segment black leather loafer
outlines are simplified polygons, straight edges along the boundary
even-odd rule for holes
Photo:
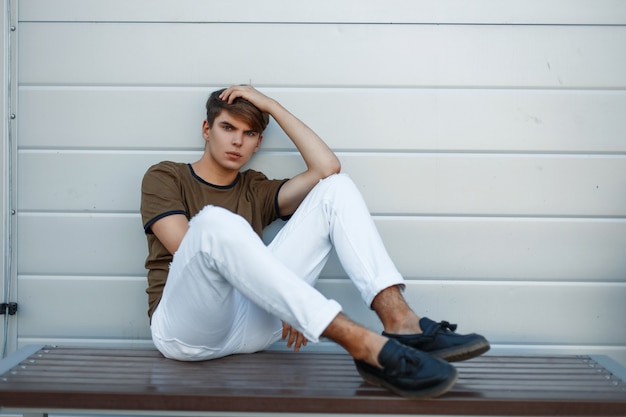
[[[430,398],[439,396],[450,390],[458,378],[458,372],[453,366],[443,360],[401,344],[391,338],[384,346],[377,358],[383,369],[371,365],[363,361],[355,360],[358,372],[365,381],[373,385],[382,386],[401,396],[411,398]]]
[[[405,335],[390,334],[383,332],[383,335],[391,339],[394,339],[405,345],[421,351],[426,352],[439,358],[452,362],[470,359],[481,355],[490,349],[489,343],[483,336],[473,333],[465,335],[457,334],[456,331],[457,326],[444,321],[437,323],[425,317],[420,319],[420,325],[423,331],[423,334]]]

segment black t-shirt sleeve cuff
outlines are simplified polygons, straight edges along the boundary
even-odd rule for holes
[[[163,218],[168,216],[177,214],[181,214],[186,216],[188,214],[184,211],[180,210],[175,210],[177,211],[171,211],[163,213],[155,217],[149,221],[144,225],[144,232],[147,234],[153,234],[151,227],[155,222]]]

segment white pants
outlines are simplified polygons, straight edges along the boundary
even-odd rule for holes
[[[167,357],[180,360],[205,360],[237,353],[248,353],[263,350],[281,338],[281,319],[301,331],[308,340],[315,342],[342,309],[336,301],[325,298],[313,286],[334,247],[345,271],[358,289],[365,303],[370,306],[375,296],[386,287],[403,284],[403,279],[389,257],[360,193],[347,175],[339,174],[320,181],[267,247],[242,217],[216,206],[207,206],[190,221],[190,227],[173,259],[161,301],[153,314],[151,327],[154,344]]]

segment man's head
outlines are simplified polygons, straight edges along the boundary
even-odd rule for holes
[[[210,96],[206,104],[208,127],[212,127],[215,119],[223,110],[227,110],[231,115],[247,123],[251,128],[260,133],[264,131],[269,121],[269,115],[261,111],[256,107],[244,99],[238,98],[231,104],[226,101],[220,100],[219,95],[226,89],[222,89],[213,92]]]

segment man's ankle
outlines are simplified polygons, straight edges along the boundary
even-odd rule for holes
[[[423,331],[420,325],[420,317],[414,314],[407,318],[402,321],[397,321],[392,324],[384,324],[384,333],[403,335],[417,334],[421,334]]]
[[[340,313],[330,324],[323,333],[322,336],[326,337],[334,341],[344,348],[354,359],[364,361],[375,366],[381,367],[378,361],[378,355],[387,341],[387,338],[353,322],[344,315]]]
[[[382,365],[379,362],[378,358],[381,351],[389,339],[386,337],[366,329],[365,330],[362,335],[353,339],[350,344],[346,349],[354,359],[366,362],[371,365],[382,369]]]
[[[392,286],[380,292],[374,299],[371,306],[373,310],[377,313],[384,327],[385,332],[393,334],[410,334],[423,333],[419,323],[420,317],[416,315],[406,302],[398,286]]]

